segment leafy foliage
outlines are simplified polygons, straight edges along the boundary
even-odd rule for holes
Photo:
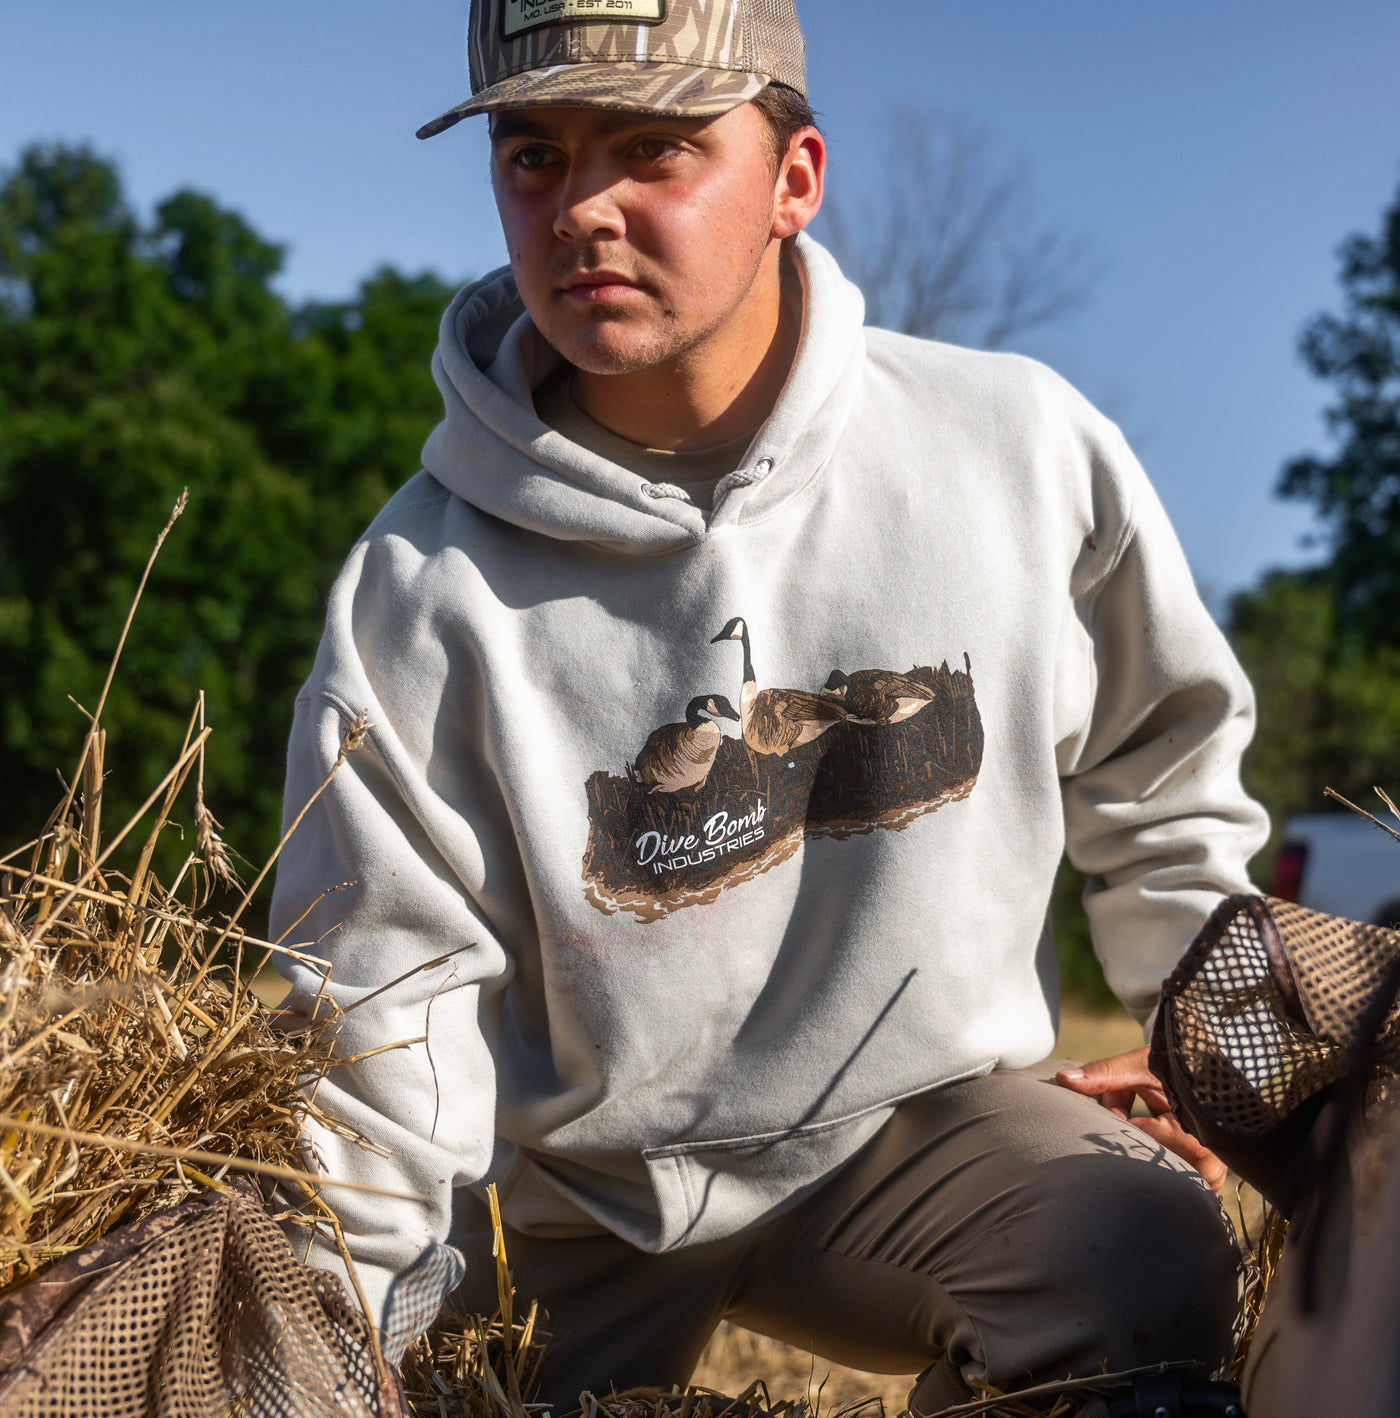
[[[1305,330],[1299,348],[1312,373],[1335,384],[1338,398],[1327,416],[1339,443],[1333,458],[1299,457],[1283,469],[1279,495],[1311,503],[1330,528],[1332,556],[1325,565],[1302,572],[1275,571],[1232,599],[1227,623],[1234,647],[1255,688],[1258,709],[1257,734],[1243,761],[1244,786],[1270,810],[1275,837],[1254,863],[1256,879],[1265,887],[1284,821],[1293,814],[1327,810],[1326,786],[1374,808],[1373,786],[1400,786],[1400,197],[1398,191],[1378,236],[1353,235],[1342,246],[1340,279],[1345,295],[1345,314],[1318,316]],[[1108,998],[1079,898],[1085,879],[1064,862],[1057,879],[1053,901],[1055,944],[1065,991],[1093,1004]]]
[[[1281,496],[1311,503],[1329,528],[1332,554],[1326,565],[1304,572],[1274,572],[1232,600],[1229,621],[1233,643],[1257,690],[1259,730],[1244,763],[1245,785],[1272,811],[1276,838],[1287,815],[1329,807],[1322,790],[1329,785],[1356,801],[1371,801],[1373,785],[1400,784],[1400,199],[1398,192],[1377,237],[1355,234],[1341,248],[1340,280],[1346,301],[1343,315],[1322,314],[1308,325],[1299,346],[1310,370],[1336,387],[1337,399],[1327,416],[1338,443],[1333,457],[1299,457],[1286,467],[1278,485]]]
[[[1082,896],[1087,880],[1086,875],[1074,868],[1067,858],[1062,858],[1056,877],[1051,898],[1051,917],[1054,949],[1059,967],[1062,994],[1090,1008],[1108,1010],[1117,1007],[1117,1000],[1106,981],[1101,964],[1094,950],[1089,922],[1082,903]]]
[[[1239,594],[1232,600],[1230,621],[1233,644],[1256,689],[1259,729],[1244,762],[1245,787],[1271,810],[1276,838],[1287,815],[1328,808],[1322,789],[1331,786],[1354,801],[1371,803],[1373,786],[1400,783],[1400,647],[1375,643],[1361,630],[1344,622],[1329,568],[1300,573],[1272,572],[1257,587]]]
[[[148,549],[183,485],[190,487],[190,507],[157,563],[104,720],[136,783],[154,784],[167,766],[198,689],[206,690],[213,725],[205,789],[233,844],[255,860],[275,841],[285,744],[293,697],[315,654],[327,590],[351,544],[395,487],[418,467],[420,444],[442,409],[428,361],[451,288],[432,276],[378,271],[346,303],[291,306],[272,287],[284,254],[234,213],[193,190],[175,193],[144,225],[127,205],[116,168],[85,147],[30,147],[0,186],[0,846],[11,846],[41,824],[53,796],[53,767],[71,762],[85,724],[67,696],[92,706]]]
[[[1301,353],[1314,374],[1335,384],[1339,399],[1327,413],[1340,445],[1332,459],[1304,456],[1287,465],[1278,488],[1283,497],[1310,502],[1330,527],[1333,554],[1325,576],[1335,592],[1335,614],[1339,625],[1359,632],[1369,642],[1400,645],[1400,196],[1398,192],[1377,237],[1355,234],[1342,246],[1340,279],[1345,293],[1345,314],[1317,316],[1303,335]]]

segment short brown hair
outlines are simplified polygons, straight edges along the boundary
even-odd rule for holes
[[[751,102],[765,120],[773,164],[776,170],[787,151],[792,137],[804,127],[817,127],[816,116],[807,99],[796,90],[775,82],[769,82]]]

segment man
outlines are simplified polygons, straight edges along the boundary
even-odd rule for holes
[[[922,1413],[968,1398],[973,1377],[1002,1387],[1176,1358],[1217,1364],[1228,1349],[1239,1257],[1217,1203],[1195,1169],[1221,1171],[1175,1124],[1140,1052],[1060,1075],[1031,1067],[1053,1048],[1055,980],[1044,917],[1062,847],[1092,876],[1088,907],[1110,982],[1138,1017],[1220,894],[1241,889],[1267,824],[1237,780],[1252,721],[1251,691],[1201,604],[1162,510],[1117,430],[1042,366],[863,329],[861,297],[804,231],[821,206],[826,150],[806,104],[801,33],[788,0],[475,0],[469,24],[473,98],[421,130],[426,137],[475,112],[491,114],[492,180],[512,265],[463,290],[446,313],[434,368],[447,407],[423,464],[356,546],[332,595],[321,653],[296,710],[286,803],[294,814],[322,781],[356,710],[374,726],[295,835],[280,868],[275,919],[330,954],[344,1056],[319,1099],[385,1149],[383,1158],[317,1135],[325,1170],[424,1198],[418,1203],[337,1194],[358,1276],[395,1353],[449,1291],[473,1309],[495,1305],[485,1184],[498,1183],[516,1288],[551,1313],[543,1397],[570,1407],[580,1390],[683,1382],[721,1316],[858,1367],[923,1374],[911,1398]],[[310,967],[294,971],[293,1005],[308,1008],[324,982]],[[1128,1123],[1135,1093],[1158,1116]]]

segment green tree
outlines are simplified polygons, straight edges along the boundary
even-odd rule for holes
[[[1339,444],[1332,457],[1304,456],[1287,465],[1278,487],[1282,496],[1311,503],[1330,530],[1332,556],[1324,574],[1335,594],[1334,615],[1339,626],[1358,632],[1368,644],[1400,645],[1400,191],[1375,237],[1355,233],[1342,246],[1340,279],[1346,301],[1343,315],[1321,314],[1307,328],[1300,343],[1303,357],[1314,374],[1334,384],[1338,398],[1326,415]]]
[[[1229,625],[1232,641],[1257,690],[1259,730],[1244,763],[1245,785],[1272,811],[1276,840],[1287,815],[1327,809],[1326,786],[1373,807],[1372,786],[1400,785],[1400,196],[1398,192],[1377,236],[1354,234],[1341,247],[1339,279],[1345,296],[1343,313],[1318,315],[1304,331],[1299,348],[1311,372],[1335,385],[1337,398],[1326,414],[1337,444],[1331,457],[1307,455],[1287,464],[1277,485],[1281,497],[1310,502],[1328,529],[1331,555],[1324,565],[1302,572],[1275,571],[1231,602]],[[1270,852],[1260,858],[1266,876]]]
[[[451,288],[435,278],[379,271],[348,302],[291,306],[273,288],[283,255],[237,215],[194,191],[177,192],[143,225],[125,202],[116,168],[85,148],[32,147],[0,184],[0,847],[12,846],[36,832],[56,798],[55,767],[69,770],[85,724],[67,697],[91,705],[152,541],[183,486],[191,502],[156,566],[106,713],[118,813],[164,773],[199,688],[207,692],[210,742],[206,791],[234,846],[256,860],[275,842],[285,742],[294,694],[314,656],[328,587],[355,537],[397,485],[416,470],[422,441],[441,411],[428,360]]]
[[[1230,624],[1232,642],[1256,690],[1259,729],[1244,762],[1244,784],[1272,813],[1275,844],[1286,816],[1330,807],[1323,790],[1329,786],[1363,805],[1375,808],[1372,787],[1400,784],[1400,647],[1376,642],[1340,614],[1330,567],[1306,572],[1271,572],[1258,586],[1237,595],[1231,603]],[[1271,855],[1260,858],[1266,876]]]
[[[1108,1010],[1117,1006],[1117,999],[1107,984],[1101,964],[1094,950],[1090,925],[1081,900],[1088,878],[1072,866],[1066,856],[1061,861],[1052,891],[1051,912],[1053,943],[1059,969],[1062,995],[1093,1009]]]
[[[1374,808],[1373,785],[1400,787],[1400,197],[1398,192],[1377,236],[1353,235],[1342,246],[1340,278],[1346,304],[1342,315],[1321,314],[1306,327],[1299,348],[1312,373],[1335,384],[1338,399],[1326,416],[1338,442],[1333,457],[1303,456],[1286,465],[1277,488],[1282,497],[1311,502],[1330,532],[1331,557],[1325,566],[1302,572],[1274,571],[1232,600],[1227,624],[1234,647],[1257,691],[1258,731],[1243,763],[1244,786],[1270,810],[1274,837],[1253,865],[1257,881],[1266,886],[1283,823],[1292,814],[1331,807],[1325,787]],[[1065,863],[1055,891],[1055,943],[1067,992],[1102,999],[1103,985],[1077,896],[1084,880]]]

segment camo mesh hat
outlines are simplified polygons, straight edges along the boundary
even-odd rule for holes
[[[586,106],[687,116],[720,115],[752,98],[771,82],[806,94],[804,44],[793,0],[472,0],[467,32],[472,97],[419,128],[418,138],[431,137],[473,114],[506,108],[545,106]]]

